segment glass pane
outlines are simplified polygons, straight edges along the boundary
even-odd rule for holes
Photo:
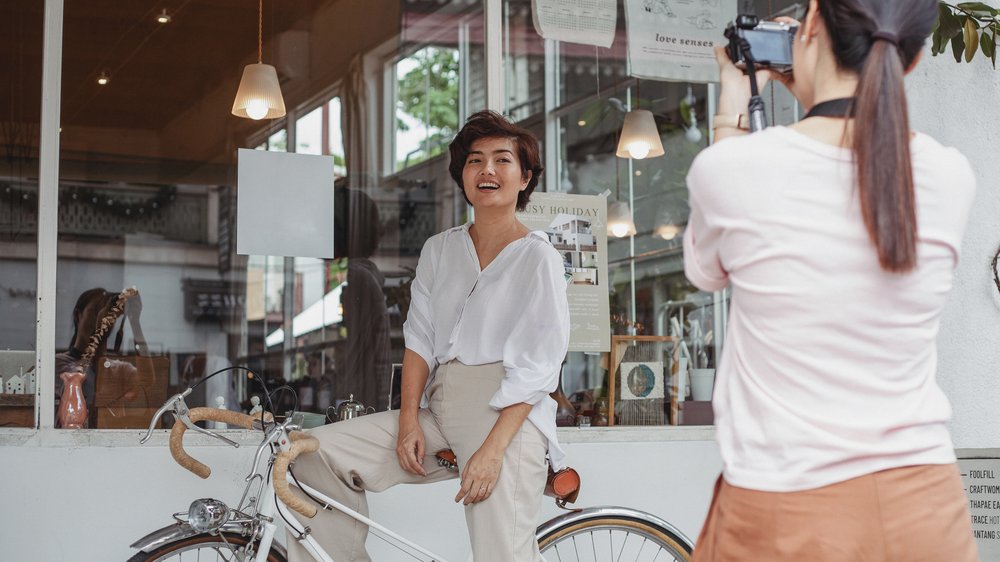
[[[296,137],[295,146],[295,152],[302,154],[323,154],[323,118],[324,108],[320,107],[313,110],[296,121],[295,132]]]
[[[341,113],[342,109],[339,97],[334,97],[327,104],[327,137],[328,149],[325,153],[334,156],[335,175],[338,179],[346,176],[346,164],[343,139]]]
[[[316,424],[349,396],[383,410],[388,405],[391,364],[401,361],[408,288],[421,246],[428,237],[463,220],[465,205],[448,175],[444,147],[468,109],[483,106],[484,81],[482,8],[479,2],[372,0],[358,10],[335,0],[266,4],[263,16],[263,62],[276,68],[287,117],[255,121],[230,114],[244,66],[257,61],[257,4],[236,7],[224,0],[182,3],[162,25],[146,7],[123,2],[98,14],[84,0],[66,0],[64,29],[57,342],[68,367],[86,371],[80,388],[87,415],[69,424],[95,428],[142,427],[167,396],[228,365],[247,367],[262,375],[252,380],[241,373],[223,373],[198,386],[188,402],[248,411],[258,402],[280,414],[291,409],[310,411]],[[332,259],[301,256],[236,256],[237,148],[329,155],[335,173]],[[417,140],[407,169],[397,172],[397,106],[412,116]],[[401,106],[395,96],[399,85],[394,66],[408,59],[415,74],[400,76],[417,102]],[[110,310],[124,289],[135,286],[140,296],[126,296],[122,314]],[[98,344],[86,368],[87,345],[96,331]],[[255,227],[271,232],[289,225],[261,224]],[[104,316],[113,327],[99,332]]]
[[[4,2],[0,8],[0,66],[6,76],[4,88],[0,89],[0,427],[34,427],[35,357],[38,209],[38,166],[42,55],[43,2]]]
[[[401,60],[395,66],[397,94],[396,117],[397,122],[396,149],[396,169],[404,169],[443,153],[458,128],[458,114],[459,60],[457,48],[428,46]]]
[[[610,354],[570,353],[564,367],[562,391],[568,396],[566,426],[585,416],[594,425],[710,424],[708,401],[699,386],[692,395],[692,369],[714,369],[725,326],[727,295],[700,292],[686,281],[683,270],[682,238],[689,211],[685,176],[695,155],[709,143],[708,112],[717,89],[708,84],[638,80],[628,74],[623,2],[619,2],[618,32],[610,49],[542,40],[532,26],[531,0],[505,0],[505,24],[505,98],[508,114],[542,134],[548,150],[545,190],[591,195],[610,194],[607,201],[625,203],[636,234],[609,232],[609,294],[613,337],[651,336],[665,338],[662,348],[649,350],[651,363],[660,363],[658,376],[670,391],[669,398],[659,402],[622,399],[621,384],[628,384],[628,373],[615,372],[617,395],[609,405],[609,372],[617,363]],[[626,114],[633,109],[650,110],[666,156],[646,158],[620,158],[615,156]],[[764,91],[774,123],[787,123],[795,120],[797,107],[786,91],[779,87]],[[762,16],[790,7],[794,1],[757,1],[755,7]],[[629,345],[624,361],[641,345]],[[679,407],[680,395],[695,403]]]
[[[443,0],[439,2],[403,2],[403,41],[397,57],[393,58],[387,70],[395,78],[393,104],[395,110],[393,146],[395,157],[392,169],[403,170],[446,153],[448,144],[466,115],[485,106],[485,63],[483,43],[484,34],[482,8],[480,2],[463,2],[459,0]]]

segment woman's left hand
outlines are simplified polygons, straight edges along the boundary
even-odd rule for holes
[[[461,487],[455,499],[456,503],[464,499],[463,505],[469,505],[483,501],[491,495],[499,475],[503,460],[504,451],[492,446],[488,443],[484,443],[473,455],[466,464],[461,476]]]

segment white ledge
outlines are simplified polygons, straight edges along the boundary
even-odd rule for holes
[[[667,442],[690,441],[710,441],[715,439],[715,426],[615,426],[617,427],[558,428],[557,432],[559,443],[593,443],[616,442]]]
[[[0,428],[0,447],[138,447],[140,438],[145,435],[145,430],[133,429],[84,429],[80,430]],[[714,439],[715,429],[711,426],[618,426],[620,427],[558,428],[558,436],[560,443],[576,443],[709,441]],[[236,429],[218,432],[243,446],[257,447],[261,440],[260,432]],[[189,430],[185,436],[185,445],[190,447],[229,446],[208,436]],[[146,447],[167,447],[169,430],[155,430]]]
[[[132,429],[87,429],[75,430],[53,429],[7,429],[0,429],[0,447],[138,447],[140,439],[145,435],[146,430]],[[242,446],[248,446],[254,448],[261,443],[262,435],[260,431],[238,430],[222,430],[218,432]],[[229,445],[209,436],[188,430],[185,435],[184,442],[186,447],[225,446]],[[154,430],[153,434],[144,446],[151,447],[167,447],[170,430]]]

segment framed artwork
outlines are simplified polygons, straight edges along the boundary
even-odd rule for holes
[[[609,416],[609,425],[665,425],[674,421],[672,413],[676,408],[677,387],[673,373],[677,369],[674,354],[677,338],[672,336],[612,336],[608,396],[614,414]]]

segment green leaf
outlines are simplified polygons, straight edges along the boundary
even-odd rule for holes
[[[966,18],[964,29],[965,55],[966,62],[970,62],[978,49],[979,45],[979,37],[978,28],[972,18]]]
[[[993,64],[993,70],[996,70],[997,66],[997,30],[995,26],[990,33],[990,42],[993,46],[992,52],[990,54],[990,60]],[[986,31],[983,32],[983,37],[986,37]]]
[[[981,2],[966,2],[957,4],[957,7],[981,17],[991,17],[997,15],[997,10],[986,4]]]
[[[980,39],[980,47],[984,56],[988,58],[992,58],[994,54],[995,50],[995,44],[991,34],[984,31]]]
[[[942,3],[939,7],[938,30],[942,37],[942,53],[944,46],[947,42],[962,32],[963,22],[959,16],[955,15],[949,7]]]
[[[958,34],[953,37],[951,41],[952,49],[953,54],[956,62],[961,62],[962,58],[965,48],[965,44],[963,34]]]
[[[943,51],[943,42],[941,34],[937,30],[932,33],[932,55],[936,56]]]

